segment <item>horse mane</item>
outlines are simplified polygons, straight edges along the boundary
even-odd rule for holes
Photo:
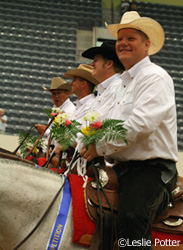
[[[34,169],[39,172],[39,171],[43,171],[49,173],[49,174],[54,176],[58,176],[58,174],[51,170],[47,168],[43,168],[39,166],[38,166],[33,162],[30,161],[26,159],[23,159],[18,156],[13,154],[14,153],[10,154],[8,153],[4,151],[5,152],[0,152],[0,161],[1,159],[5,159],[11,161],[12,161],[12,160],[18,163],[21,163],[21,166],[23,162],[25,166],[26,164],[26,167]]]

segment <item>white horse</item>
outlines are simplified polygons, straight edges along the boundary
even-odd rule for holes
[[[60,206],[60,202],[63,197],[63,189],[61,191],[50,209],[48,208],[64,181],[63,177],[60,176],[48,169],[40,168],[21,160],[17,161],[16,157],[10,157],[14,159],[0,158],[0,250],[11,250],[15,249],[22,250],[47,250],[48,248],[48,242],[50,242],[50,238],[58,212]],[[53,241],[52,247],[48,249],[70,250],[75,250],[76,249],[85,250],[89,248],[72,243],[72,205],[70,207],[59,248],[55,248],[57,241]],[[43,217],[44,218],[33,234],[18,248],[16,248],[36,226],[38,222]],[[43,215],[47,209],[49,210],[45,218]],[[59,230],[57,228],[57,233],[61,231],[61,227]]]
[[[36,167],[30,162],[26,160],[22,160],[15,156],[0,153],[0,250],[62,250],[86,250],[89,248],[72,243],[73,226],[72,219],[72,205],[69,209],[64,230],[60,227],[55,229],[58,235],[62,230],[63,232],[60,243],[57,242],[57,237],[53,242],[50,237],[52,235],[54,240],[53,230],[60,206],[60,201],[63,201],[64,193],[61,188],[65,179],[48,169]],[[153,250],[171,250],[172,248],[165,247],[165,248],[159,245],[155,246],[153,244]],[[35,229],[36,229],[26,241],[19,247],[16,247]],[[176,247],[177,250],[182,249],[182,245]],[[53,201],[57,194],[58,195],[54,202]],[[37,224],[41,219],[41,224]],[[47,245],[51,246],[49,249]],[[46,210],[48,213],[45,214]]]

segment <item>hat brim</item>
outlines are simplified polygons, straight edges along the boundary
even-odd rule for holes
[[[50,89],[52,88],[49,89],[43,86],[43,89],[46,91],[52,92],[50,91],[55,90],[66,90],[71,91],[72,88],[70,84],[68,83],[64,84],[63,84],[57,88],[54,88]]]
[[[142,17],[138,19],[128,23],[120,24],[115,24],[107,25],[106,23],[106,26],[109,32],[117,39],[118,34],[119,30],[129,28],[138,30],[146,34],[149,39],[151,43],[148,53],[150,55],[156,54],[159,50],[160,51],[163,46],[165,39],[165,34],[163,29],[160,24],[156,21],[150,18],[146,17]]]
[[[104,55],[106,55],[106,49],[105,49],[101,47],[93,47],[88,49],[82,53],[82,56],[89,59],[94,59],[95,56],[99,54]]]
[[[81,69],[70,69],[72,70],[68,70],[64,75],[64,77],[71,78],[72,78],[76,76],[80,77],[87,80],[91,82],[95,85],[97,85],[100,83],[93,77],[92,77],[91,73],[85,70]]]
[[[91,48],[90,48],[82,53],[82,56],[89,59],[95,59],[93,58],[97,55],[103,55],[104,57],[110,59],[108,60],[112,60],[123,67],[120,61],[115,52],[110,51],[105,48],[101,47],[93,47]]]

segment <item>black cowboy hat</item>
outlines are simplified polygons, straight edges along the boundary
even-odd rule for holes
[[[120,61],[117,56],[115,48],[116,41],[114,40],[107,40],[109,41],[104,41],[100,47],[92,47],[88,49],[82,53],[82,56],[89,59],[94,59],[94,57],[98,54],[102,55],[106,58],[110,60],[112,60],[117,63],[117,64],[122,65]]]

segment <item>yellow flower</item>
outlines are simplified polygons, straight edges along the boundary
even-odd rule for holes
[[[37,147],[35,147],[32,152],[33,153],[37,153],[38,151]]]
[[[81,132],[85,135],[87,136],[93,134],[95,134],[97,132],[89,126],[88,126],[84,128],[83,126]]]
[[[55,125],[58,127],[59,127],[58,120],[57,116],[56,118],[55,116],[53,123]]]
[[[54,119],[54,123],[57,123],[58,122],[58,118],[56,116]]]

